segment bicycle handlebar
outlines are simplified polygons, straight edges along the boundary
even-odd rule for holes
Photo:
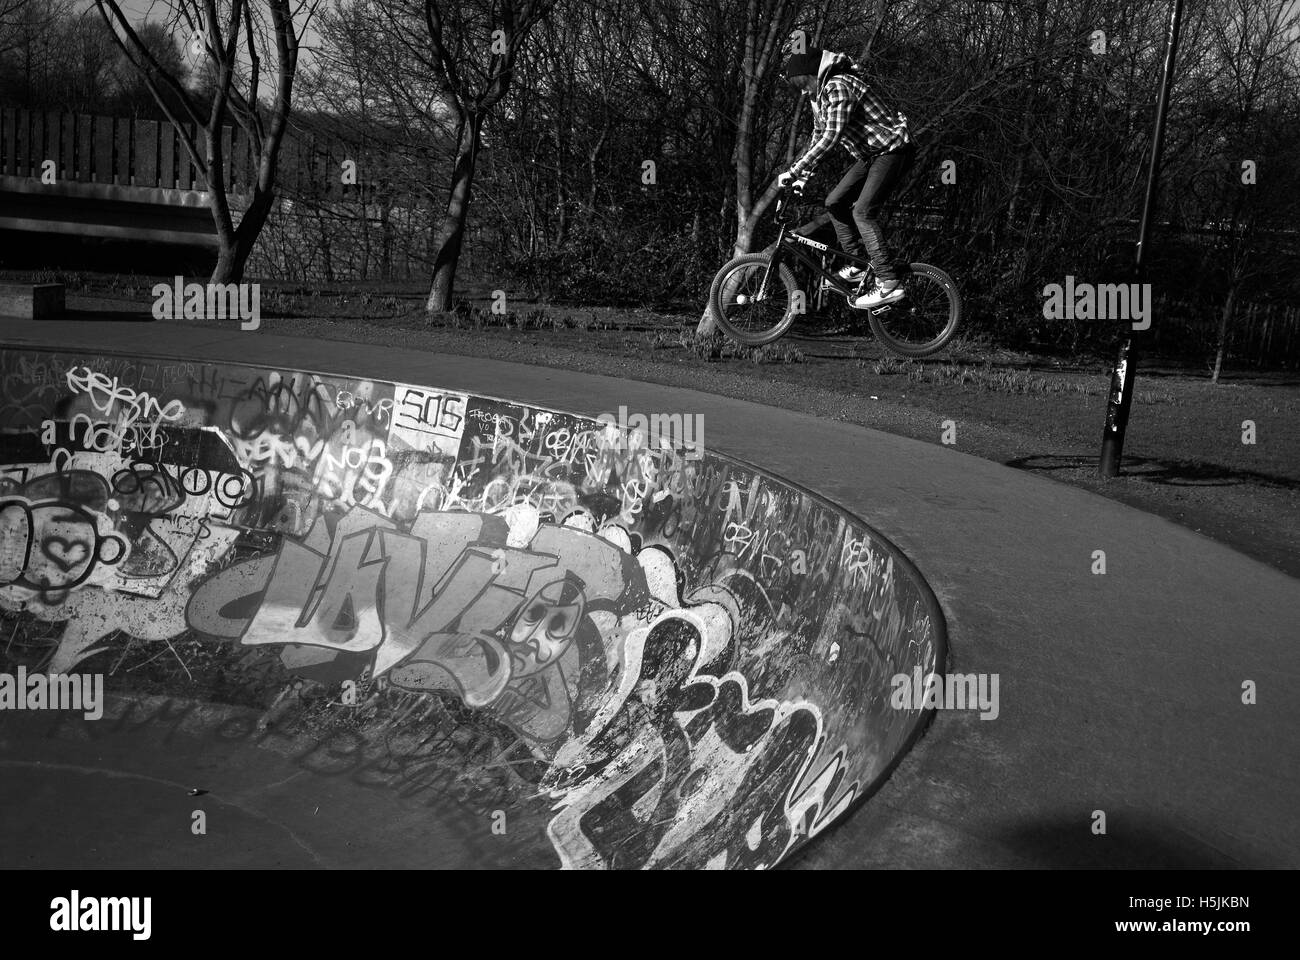
[[[789,184],[778,187],[778,198],[774,213],[779,220],[784,214],[786,206],[790,199],[798,199],[802,197],[805,184],[801,181],[793,181]]]

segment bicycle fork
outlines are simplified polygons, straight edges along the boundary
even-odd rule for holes
[[[768,262],[756,299],[759,303],[765,301],[768,294],[772,275],[779,269],[779,259],[787,229],[783,224]]]

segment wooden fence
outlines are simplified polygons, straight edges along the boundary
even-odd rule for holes
[[[175,126],[169,122],[125,117],[33,111],[4,106],[0,111],[0,175],[39,180],[52,177],[54,183],[79,183],[184,191],[207,191],[207,184],[199,168],[192,161]],[[277,186],[283,195],[303,194],[321,198],[372,196],[383,186],[371,172],[382,169],[382,157],[358,157],[358,151],[328,139],[310,134],[298,134],[285,137],[277,166]],[[222,153],[229,193],[236,195],[251,193],[256,174],[256,164],[247,135],[237,124],[226,127]],[[340,166],[345,159],[357,160],[357,184],[343,185]],[[205,148],[203,130],[186,125],[201,150]]]
[[[35,111],[6,107],[0,109],[0,174],[42,180],[52,174],[55,183],[75,182],[182,191],[206,191],[207,183],[187,152],[174,126],[169,122],[122,117]],[[230,127],[225,143],[224,157],[233,194],[248,191],[252,166],[246,137],[240,128]]]

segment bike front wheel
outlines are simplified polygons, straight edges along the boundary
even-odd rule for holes
[[[799,311],[797,306],[802,298],[791,269],[782,263],[769,281],[767,294],[760,296],[764,277],[768,271],[770,255],[759,253],[739,256],[725,264],[715,277],[710,290],[709,307],[715,323],[731,340],[746,346],[760,346],[777,340],[789,329]]]
[[[925,263],[912,263],[902,279],[905,297],[869,312],[869,323],[874,334],[887,349],[903,357],[920,358],[931,356],[945,347],[956,334],[962,318],[962,302],[955,283],[943,270]]]

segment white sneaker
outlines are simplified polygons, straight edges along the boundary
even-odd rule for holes
[[[853,302],[853,306],[858,309],[870,309],[901,298],[905,294],[902,284],[897,281],[877,281],[867,292]]]
[[[866,270],[850,264],[841,268],[836,272],[835,276],[840,279],[850,283],[857,283],[864,279],[866,275]]]

